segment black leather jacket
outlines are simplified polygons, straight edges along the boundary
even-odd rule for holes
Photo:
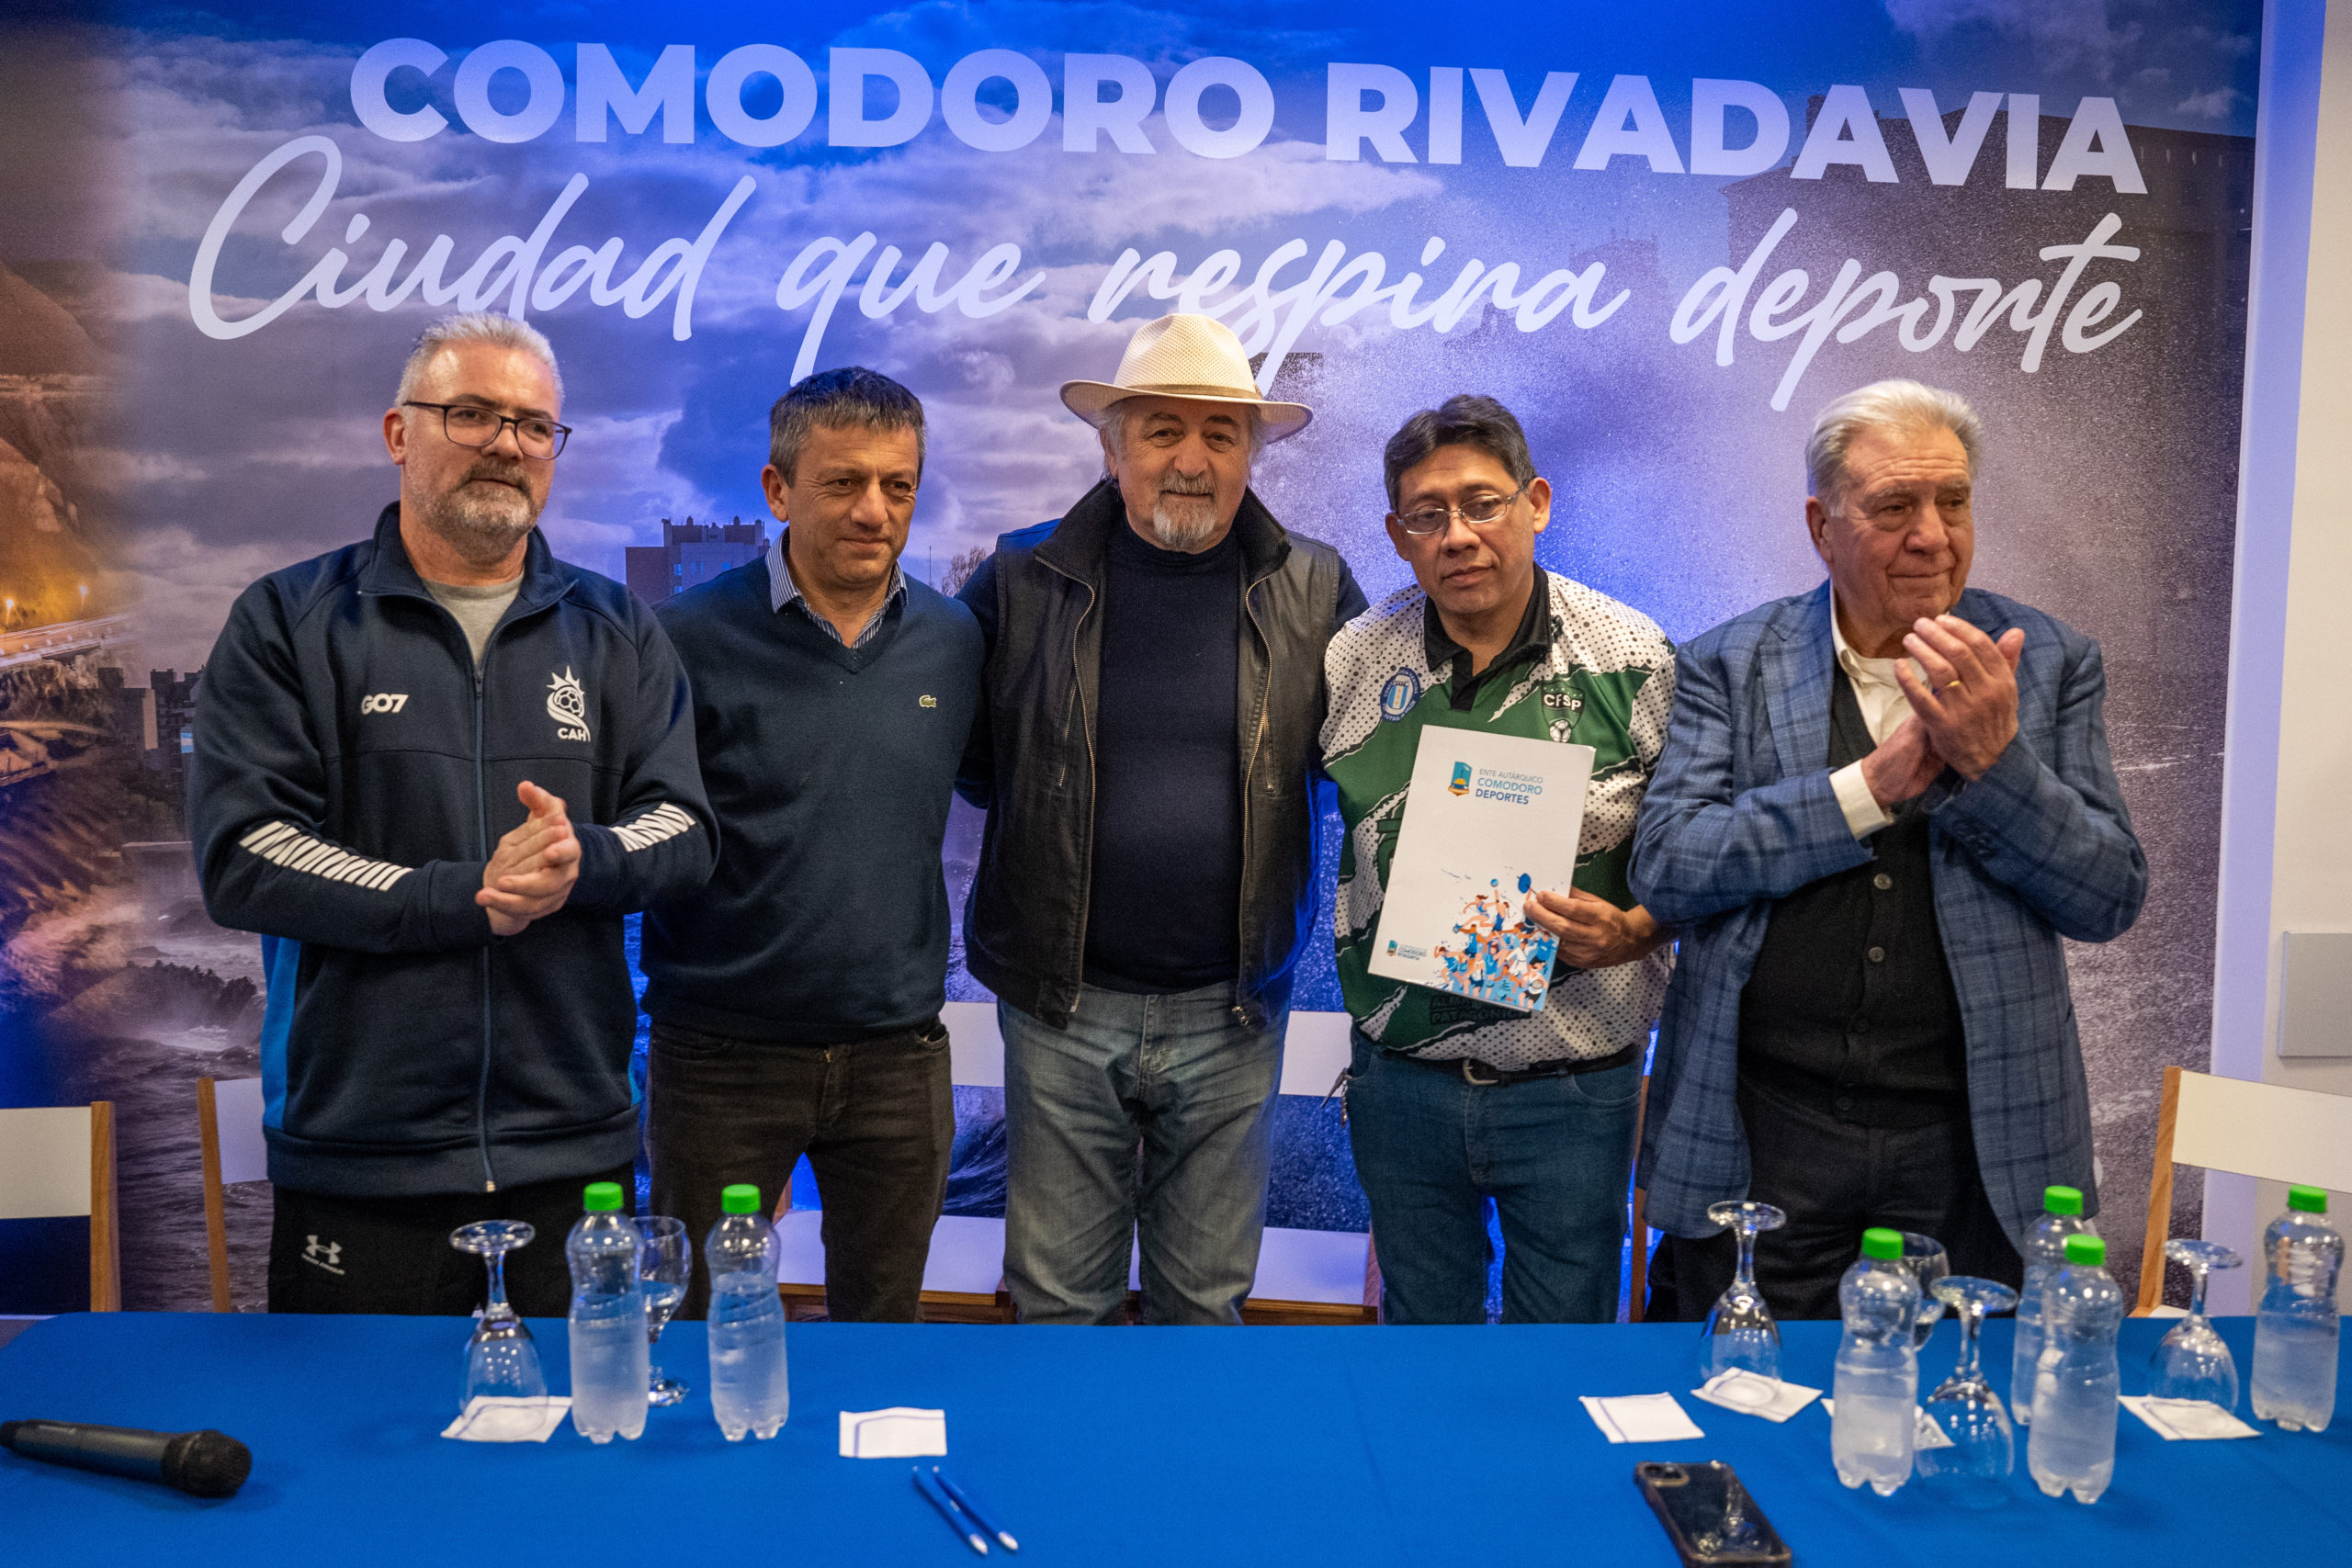
[[[989,814],[965,921],[969,971],[1001,998],[1057,1028],[1066,1026],[1081,991],[1094,814],[1094,750],[1102,618],[1093,613],[1103,589],[1111,530],[1127,525],[1123,502],[1107,479],[1091,489],[1063,518],[1005,536],[959,593],[988,636],[985,699],[957,790]],[[1237,707],[1243,762],[1242,875],[1237,1014],[1258,1028],[1286,1008],[1296,958],[1308,938],[1317,904],[1318,735],[1325,711],[1324,651],[1332,633],[1367,605],[1346,563],[1331,547],[1287,534],[1252,492],[1246,493],[1234,525],[1246,570]]]

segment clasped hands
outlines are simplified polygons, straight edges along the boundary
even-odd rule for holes
[[[1883,808],[1921,795],[1947,766],[1972,782],[1991,767],[2018,734],[2018,690],[2015,676],[2024,640],[2023,629],[2011,627],[1996,641],[1960,617],[1946,615],[1917,621],[1903,643],[1910,660],[1898,660],[1894,670],[1912,712],[1861,762],[1863,779]]]
[[[528,812],[526,821],[503,836],[484,869],[481,887],[474,901],[486,909],[493,934],[503,938],[518,934],[533,921],[560,910],[578,878],[581,848],[562,799],[526,781],[517,784],[517,797]]]

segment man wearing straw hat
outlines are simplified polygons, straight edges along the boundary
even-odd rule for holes
[[[1208,317],[1178,314],[1137,330],[1112,382],[1067,382],[1062,401],[1100,433],[1105,475],[1057,520],[1006,536],[962,591],[988,639],[984,703],[958,788],[989,814],[967,916],[967,966],[997,996],[1004,1048],[1009,1157],[1005,1279],[1024,1322],[1103,1324],[1122,1315],[1132,1240],[1139,1243],[1143,1322],[1236,1324],[1256,1272],[1268,1180],[1269,1123],[1296,960],[1312,933],[1317,864],[1317,771],[1326,644],[1366,601],[1337,551],[1285,532],[1249,487],[1260,449],[1306,427],[1309,409],[1263,398],[1235,333]]]

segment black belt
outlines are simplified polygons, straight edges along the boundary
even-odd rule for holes
[[[1382,1055],[1388,1059],[1449,1074],[1458,1073],[1465,1082],[1477,1087],[1495,1087],[1532,1080],[1608,1070],[1637,1061],[1644,1043],[1636,1043],[1603,1057],[1554,1060],[1521,1069],[1502,1069],[1476,1058],[1428,1058],[1382,1047]]]

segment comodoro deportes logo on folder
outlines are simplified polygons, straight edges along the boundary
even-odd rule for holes
[[[1544,791],[1542,776],[1491,769],[1476,770],[1466,761],[1454,762],[1448,789],[1452,795],[1517,805],[1527,805]]]

